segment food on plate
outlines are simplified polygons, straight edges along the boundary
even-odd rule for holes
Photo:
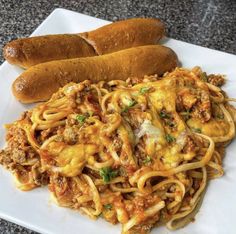
[[[13,84],[12,89],[14,96],[20,101],[24,103],[30,103],[40,101],[48,100],[54,92],[55,92],[61,87],[70,82],[79,82],[88,79],[93,82],[97,82],[103,80],[108,81],[117,79],[120,80],[124,80],[130,77],[142,77],[145,75],[149,75],[156,74],[161,75],[168,71],[173,70],[177,65],[178,60],[176,55],[170,48],[159,45],[147,45],[149,46],[144,46],[132,48],[105,55],[92,57],[71,59],[54,61],[36,65],[30,68],[24,72],[17,78]]]
[[[102,27],[96,30],[78,34],[83,38],[93,47],[98,55],[105,54],[132,47],[135,47],[145,45],[150,45],[157,44],[162,37],[164,36],[165,32],[165,26],[163,22],[158,19],[152,18],[134,18],[132,19],[128,19],[123,21],[119,21]]]
[[[6,44],[4,48],[4,57],[9,63],[18,65],[22,67],[27,68],[40,63],[56,60],[58,60],[92,56],[105,54],[132,47],[155,44],[163,37],[165,29],[164,24],[159,19],[147,18],[134,18],[131,19],[115,22],[92,31],[78,34],[70,34],[50,35],[25,38],[14,40]]]
[[[148,233],[153,226],[165,224],[169,229],[176,229],[182,227],[192,220],[200,205],[209,180],[223,175],[222,161],[225,147],[235,137],[235,109],[228,103],[229,99],[219,86],[224,83],[224,77],[213,75],[208,76],[197,67],[191,70],[176,68],[173,72],[167,73],[160,79],[157,75],[140,78],[133,77],[126,80],[109,80],[104,76],[105,81],[100,81],[96,83],[86,80],[79,83],[69,83],[52,96],[50,100],[37,106],[23,114],[21,119],[7,125],[7,147],[0,152],[0,162],[14,174],[20,190],[29,190],[39,186],[48,185],[50,191],[59,205],[78,210],[94,219],[101,217],[114,224],[122,223],[122,234],[143,233]]]
[[[17,65],[23,68],[28,68],[32,66],[37,64],[54,60],[66,59],[70,58],[95,56],[96,53],[92,46],[88,44],[85,40],[78,35],[70,34],[60,34],[58,35],[50,35],[34,37],[17,39],[7,43],[3,50],[3,54],[5,59],[10,63],[14,65]]]

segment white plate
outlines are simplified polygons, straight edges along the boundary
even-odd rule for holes
[[[79,233],[90,234],[94,233],[98,234],[111,233],[116,234],[120,233],[120,226],[114,226],[101,219],[97,221],[93,221],[75,211],[58,207],[50,202],[49,193],[46,188],[36,189],[30,192],[21,192],[15,188],[12,176],[5,170],[1,166],[0,171],[0,217],[19,224],[42,233],[51,233],[58,234],[71,233],[69,234]],[[236,150],[236,142],[233,142],[227,149],[227,153],[224,162],[224,167],[226,174],[221,178],[210,182],[200,211],[196,217],[196,221],[190,224],[185,228],[175,232],[175,234],[230,234],[235,233],[236,201],[236,160],[235,156]],[[227,74],[229,80],[224,88],[231,97],[236,96],[236,72],[235,68],[236,64],[236,56],[171,39],[168,39],[164,44],[175,50],[178,55],[183,67],[192,67],[199,64],[206,72]],[[34,32],[32,35],[37,35],[63,33],[76,33],[91,30],[109,23],[110,22],[62,9],[56,9]],[[0,134],[0,148],[4,146],[4,138],[5,132],[2,125],[13,121],[19,117],[21,113],[30,107],[21,104],[15,100],[11,93],[11,85],[14,80],[22,71],[22,70],[5,62],[0,68]],[[165,228],[153,228],[152,233],[165,234],[172,233]]]

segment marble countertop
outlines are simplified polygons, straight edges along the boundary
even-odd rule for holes
[[[141,16],[161,18],[166,24],[168,36],[177,39],[191,43],[231,53],[236,55],[236,1],[232,0],[106,0],[108,1],[100,0],[49,0],[51,1],[43,0],[0,0],[0,52],[6,42],[17,38],[29,36],[40,23],[56,8],[60,7],[108,20],[113,21],[133,17],[141,17]],[[13,233],[29,234],[34,232],[6,221],[0,219],[0,233],[8,234]],[[2,54],[0,54],[0,65],[4,60]]]

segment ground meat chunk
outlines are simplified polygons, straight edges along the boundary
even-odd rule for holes
[[[25,162],[26,160],[26,152],[24,150],[15,148],[13,149],[12,150],[12,157],[13,161],[20,163],[20,164]]]
[[[134,153],[134,155],[138,163],[138,165],[143,165],[145,160],[147,157],[146,153],[142,150],[141,151],[138,144],[135,148]]]
[[[182,101],[182,97],[178,95],[176,99],[176,110],[179,112],[185,111],[185,109]]]
[[[71,127],[67,126],[64,131],[63,134],[65,142],[66,142],[70,144],[75,144],[77,142],[78,138],[78,130],[76,126]]]
[[[8,129],[6,138],[8,144],[5,149],[0,151],[0,163],[5,167],[16,174],[20,175],[21,179],[25,177],[27,181],[30,174],[31,175],[36,186],[44,185],[48,183],[48,175],[44,172],[40,172],[40,166],[39,155],[29,143],[26,134],[24,130],[14,125]]]
[[[192,136],[187,136],[186,139],[186,143],[183,149],[183,153],[187,153],[196,151],[197,149],[197,147],[194,141],[191,137]]]
[[[1,150],[0,153],[0,164],[1,164],[6,167],[9,168],[7,167],[11,167],[10,166],[13,161],[11,157],[11,151],[9,150]]]
[[[209,93],[203,90],[202,90],[199,95],[199,99],[196,105],[194,105],[192,113],[192,116],[200,119],[203,123],[209,121],[212,115],[211,106],[210,96]]]
[[[143,80],[143,78],[137,77],[131,77],[129,78],[128,78],[126,82],[129,84],[134,85],[142,82]]]
[[[218,75],[210,74],[209,76],[208,74],[208,79],[207,79],[209,83],[211,83],[213,85],[220,87],[225,83],[225,80],[223,76],[222,75]]]
[[[6,137],[8,144],[7,148],[4,150],[8,152],[8,154],[14,162],[21,164],[25,163],[27,160],[35,158],[39,158],[38,154],[28,142],[27,139],[25,132],[25,131],[18,127],[14,126],[9,129],[9,130]]]
[[[15,126],[13,126],[9,128],[6,138],[8,144],[6,148],[0,152],[0,163],[6,167],[10,169],[12,166],[12,164],[17,163],[21,164],[25,163],[28,159],[31,159],[38,156],[37,154],[32,147],[28,144],[27,139],[25,132],[21,129]]]
[[[183,110],[185,108],[187,110],[191,109],[193,105],[197,102],[197,99],[196,94],[192,93],[190,89],[181,89],[178,94],[177,99],[177,104],[176,102],[177,107],[177,111],[179,109]]]
[[[123,142],[122,141],[118,136],[115,136],[113,140],[112,147],[113,145],[113,149],[117,152],[120,152],[122,147]]]

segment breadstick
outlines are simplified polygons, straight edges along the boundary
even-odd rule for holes
[[[13,93],[18,100],[24,103],[29,103],[47,100],[55,92],[61,87],[70,82],[79,82],[85,80],[92,80],[93,82],[115,80],[125,80],[129,77],[142,77],[145,75],[149,75],[156,74],[160,75],[175,68],[177,65],[177,56],[170,48],[158,45],[152,45],[148,46],[144,46],[132,48],[105,55],[92,57],[61,60],[44,63],[31,67],[20,75],[13,84],[12,89]]]
[[[121,50],[132,47],[145,45],[156,44],[164,34],[164,25],[159,19],[146,18],[148,19],[140,18],[134,18],[109,24],[93,31],[77,34],[71,34],[51,35],[34,37],[18,39],[8,43],[4,48],[3,54],[6,60],[10,63],[26,68],[30,67],[37,64],[55,60],[69,59],[73,58],[86,57],[105,54]]]

